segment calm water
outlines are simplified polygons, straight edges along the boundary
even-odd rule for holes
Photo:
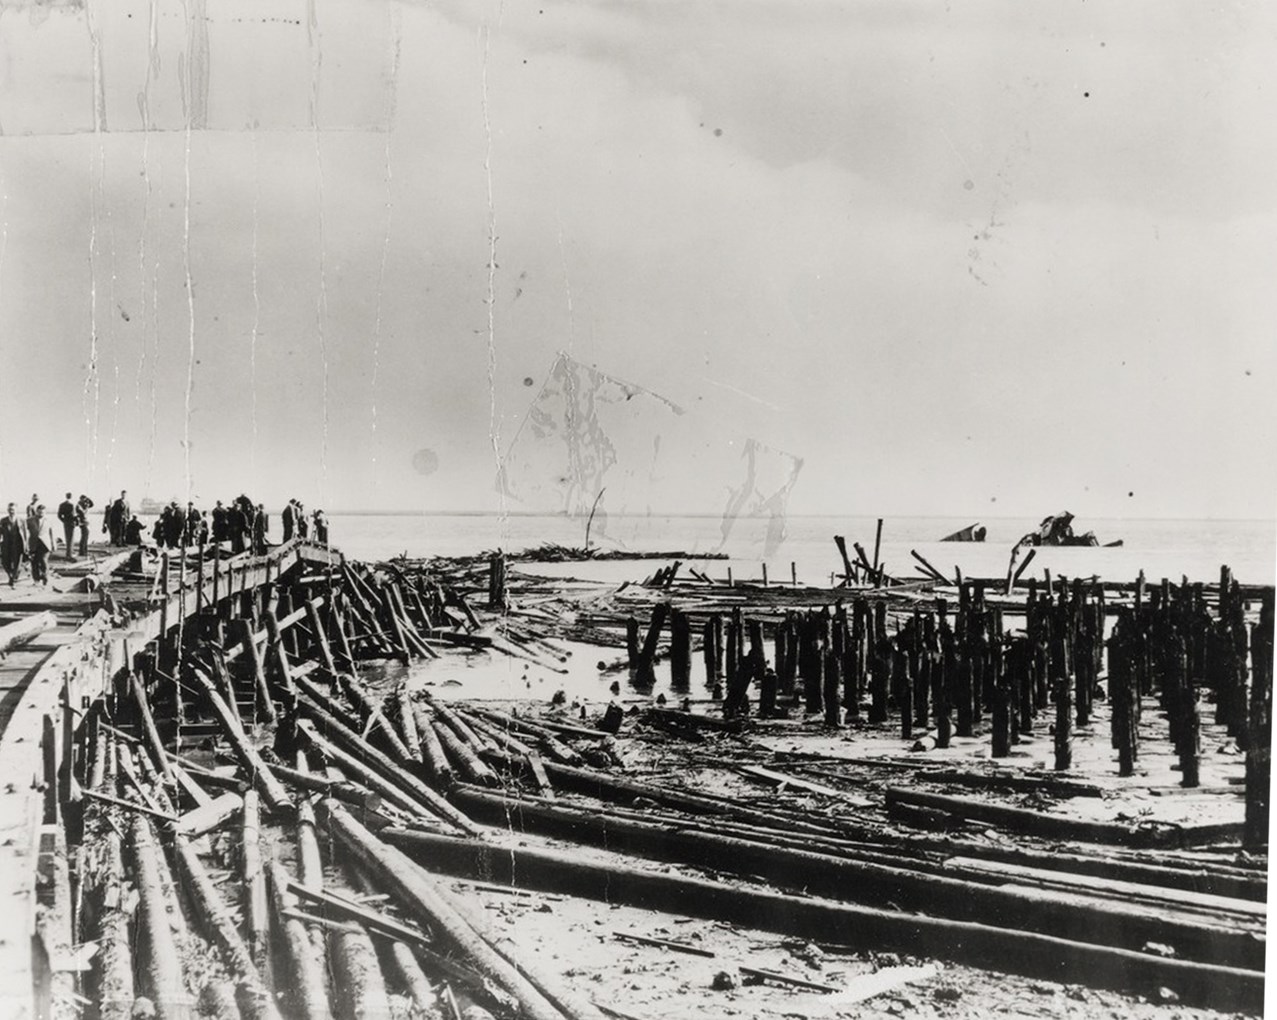
[[[1057,575],[1133,579],[1142,569],[1150,580],[1187,576],[1194,580],[1217,580],[1220,564],[1228,564],[1241,582],[1272,584],[1277,573],[1277,526],[1274,522],[1245,520],[1076,519],[1075,531],[1093,530],[1101,542],[1123,539],[1122,548],[1039,549],[1030,570],[1040,576],[1044,568]],[[832,536],[842,534],[850,545],[858,540],[872,559],[876,520],[868,517],[794,517],[787,520],[783,542],[764,558],[768,521],[741,517],[725,534],[721,520],[710,517],[613,515],[604,522],[594,520],[591,545],[640,551],[726,552],[731,559],[701,566],[714,576],[724,576],[729,565],[736,577],[760,578],[765,561],[771,580],[789,580],[792,562],[801,583],[828,583],[830,573],[843,568]],[[331,541],[354,558],[375,559],[406,553],[411,557],[470,554],[499,547],[513,552],[548,542],[579,546],[584,542],[585,521],[559,516],[434,515],[336,515],[331,522]],[[938,539],[972,523],[970,519],[917,517],[886,520],[880,556],[889,573],[899,577],[917,577],[913,549],[950,577],[956,565],[967,576],[1005,576],[1012,544],[1040,522],[1030,519],[984,519],[988,532],[985,543],[943,543]],[[634,563],[569,563],[537,566],[537,572],[615,580],[636,579]]]

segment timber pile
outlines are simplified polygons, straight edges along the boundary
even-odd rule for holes
[[[420,565],[298,564],[263,587],[208,602],[116,665],[107,695],[66,718],[68,753],[49,765],[46,822],[60,826],[74,868],[65,879],[74,943],[98,947],[77,988],[104,1017],[282,1017],[377,1016],[589,1018],[621,1014],[513,945],[453,879],[711,919],[858,952],[890,952],[1248,1013],[1262,1010],[1265,913],[1261,826],[1266,830],[1273,600],[1270,588],[1257,608],[1225,577],[1212,601],[1198,587],[1162,585],[1111,612],[1104,589],[1079,582],[1028,588],[1023,633],[1009,631],[979,581],[927,606],[876,587],[821,606],[811,591],[788,603],[701,581],[676,587],[672,568],[601,601],[596,591],[581,598],[591,625],[621,632],[634,688],[651,690],[668,660],[670,689],[690,695],[698,645],[713,712],[659,708],[608,727],[516,706],[446,701],[395,678],[373,682],[364,667],[481,648],[558,668],[553,618],[520,608],[519,582],[490,561],[486,600]],[[1057,769],[1068,770],[1072,726],[1087,727],[1106,686],[1122,774],[1138,759],[1141,713],[1162,704],[1187,787],[1192,785],[1202,690],[1214,692],[1218,721],[1247,751],[1246,825],[1195,833],[1074,819],[989,801],[990,788],[1052,800],[1096,799],[1104,790],[1081,776],[767,751],[757,728],[803,715],[830,732],[871,725],[942,745],[988,724],[995,759],[1035,726],[1056,725]],[[821,993],[840,988],[749,962],[740,975]],[[687,951],[678,939],[636,936],[654,951]],[[646,754],[660,774],[644,775],[632,766]]]

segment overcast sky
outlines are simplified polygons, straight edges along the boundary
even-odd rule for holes
[[[559,352],[667,398],[717,434],[739,434],[803,459],[790,511],[900,514],[1273,517],[1277,432],[1274,25],[1264,3],[867,3],[771,0],[394,4],[380,0],[102,0],[49,4],[0,2],[0,331],[5,389],[0,405],[0,487],[13,498],[76,489],[214,498],[248,490],[271,504],[294,494],[312,505],[414,509],[496,508],[496,457],[514,436]],[[689,477],[686,511],[720,509]]]

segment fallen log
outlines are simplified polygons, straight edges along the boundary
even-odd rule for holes
[[[395,694],[399,727],[402,734],[404,744],[414,761],[422,761],[422,750],[411,701],[406,684],[401,684],[397,689]]]
[[[383,843],[361,826],[340,806],[325,804],[326,822],[335,839],[340,842],[377,885],[388,890],[407,912],[427,920],[435,936],[445,946],[517,1000],[521,1017],[531,1020],[564,1020],[565,1015],[491,946],[478,935],[469,921],[438,893],[438,884],[417,868],[402,852]]]
[[[140,815],[134,815],[131,828],[132,842],[132,877],[138,892],[140,912],[137,923],[137,966],[141,993],[148,995],[155,1005],[157,1016],[163,1020],[186,1020],[194,1015],[194,1000],[186,988],[176,941],[168,913],[161,871],[167,871],[167,864],[157,842],[150,822]]]
[[[266,885],[259,839],[260,829],[259,796],[255,790],[248,790],[244,795],[242,803],[242,839],[240,849],[242,876],[242,899],[249,935],[249,949],[257,967],[264,967],[268,950],[269,928]]]
[[[112,828],[105,833],[106,849],[99,880],[98,923],[98,941],[100,948],[96,963],[96,997],[100,1020],[132,1020],[134,996],[133,959],[130,937],[129,915],[125,903],[125,875],[120,834]]]
[[[442,701],[437,701],[427,695],[427,700],[435,710],[436,719],[441,720],[452,730],[461,741],[476,751],[491,749],[495,746],[491,741],[478,735],[461,716]]]
[[[423,801],[367,767],[365,763],[325,738],[315,730],[309,720],[302,720],[298,725],[298,731],[315,750],[322,754],[329,764],[343,770],[343,776],[358,777],[357,783],[368,789],[368,797],[376,797],[414,817],[439,818],[432,804]],[[356,785],[356,780],[349,780],[344,785],[351,786]]]
[[[445,723],[440,705],[435,704],[429,722],[447,757],[468,780],[487,786],[498,786],[499,781],[496,775],[480,757],[475,748],[461,739],[453,729]],[[504,758],[504,753],[488,750],[487,754],[501,754]]]
[[[238,793],[228,792],[212,800],[207,804],[187,812],[180,816],[174,823],[176,832],[191,838],[198,838],[212,831],[228,820],[242,809],[243,799]]]
[[[271,811],[292,810],[293,804],[283,787],[267,767],[224,701],[214,688],[210,680],[197,670],[192,673],[219,721],[223,732],[231,746],[241,766],[249,776]]]
[[[321,889],[323,884],[322,861],[319,848],[314,809],[309,799],[303,798],[299,803],[295,834],[298,849],[297,860],[299,881],[308,888]],[[309,774],[309,765],[305,752],[298,750],[296,759],[299,773]]]
[[[413,951],[404,942],[392,941],[389,947],[391,965],[398,979],[399,985],[405,989],[412,1004],[422,1016],[431,1016],[437,1013],[439,999]]]
[[[155,807],[139,804],[109,795],[89,790],[81,790],[81,796],[90,800],[101,802],[133,812],[148,816],[169,823],[175,823],[179,820],[178,816]]]
[[[295,1016],[299,1020],[330,1020],[332,1014],[329,1007],[323,963],[304,923],[287,915],[296,907],[296,899],[289,887],[290,878],[281,863],[271,860],[267,865],[268,883],[273,906],[282,938],[288,981],[284,989],[286,1006],[290,1017]]]
[[[468,711],[487,719],[502,729],[511,730],[539,739],[541,750],[554,761],[565,765],[579,765],[584,761],[579,753],[558,739],[555,728],[545,724],[538,724],[522,718],[493,710],[472,707]],[[576,727],[563,727],[570,732],[564,735],[579,736],[586,734],[592,739],[599,740],[611,736],[600,731],[586,731]]]
[[[747,776],[765,782],[779,789],[790,788],[837,799],[856,806],[870,806],[873,802],[868,798],[862,797],[799,777],[785,774],[760,766],[745,765],[736,767],[738,771]]]
[[[327,931],[334,1003],[338,1017],[391,1017],[388,992],[375,948],[368,933],[360,925],[348,923],[339,928],[332,928]]]
[[[483,844],[475,840],[388,830],[382,835],[436,871],[467,878],[475,878],[689,916],[704,917],[806,939],[880,952],[894,951],[1043,979],[1156,995],[1163,988],[1172,989],[1184,1004],[1259,1013],[1263,1005],[1263,972],[1179,960],[1041,934],[821,900],[638,869],[618,862],[595,863],[565,852]]]
[[[889,902],[899,907],[966,921],[1061,935],[1073,939],[1138,950],[1148,942],[1172,943],[1179,956],[1225,966],[1263,967],[1263,943],[1250,931],[1203,922],[1200,916],[1181,914],[1140,904],[1077,896],[1064,899],[1057,891],[1006,887],[810,850],[762,844],[750,840],[704,832],[675,829],[667,824],[595,814],[563,805],[520,801],[465,786],[454,791],[454,797],[472,816],[507,830],[514,828],[650,858],[757,877],[819,895],[868,903]]]
[[[341,917],[352,908],[360,912],[371,934],[383,937],[392,946],[412,946],[411,952],[419,954],[430,963],[432,967],[468,988],[479,997],[491,1003],[504,1013],[515,1014],[519,1010],[517,1001],[476,971],[457,962],[434,948],[432,940],[424,933],[395,921],[387,916],[333,894],[324,894],[323,899],[312,897],[317,907]],[[375,887],[366,875],[356,869],[355,875],[360,888],[370,891]],[[325,918],[331,924],[344,923]],[[302,897],[312,896],[308,890]]]
[[[0,655],[31,641],[43,631],[56,626],[56,620],[52,612],[45,610],[12,622],[0,627]]]
[[[351,674],[339,674],[337,679],[341,687],[350,699],[363,723],[365,733],[369,733],[375,728],[387,744],[393,757],[401,766],[414,767],[417,761],[400,738],[395,727],[382,711],[379,705],[369,692]],[[336,717],[330,694],[308,680],[300,680],[298,684],[299,689],[306,694],[317,704],[323,706]]]
[[[433,949],[433,941],[428,933],[399,921],[387,915],[332,892],[317,890],[297,882],[289,881],[287,888],[297,898],[323,908],[323,916],[332,916],[344,921],[357,923],[368,930],[391,939]]]
[[[478,830],[462,815],[437,793],[418,778],[397,765],[393,761],[308,698],[304,697],[299,702],[299,708],[314,721],[329,739],[355,758],[365,767],[375,770],[381,777],[422,803],[434,814],[461,830],[473,834]]]
[[[889,786],[885,792],[887,807],[899,804],[941,811],[965,819],[972,819],[1043,837],[1138,847],[1180,847],[1218,840],[1229,835],[1240,837],[1241,824],[1190,826],[1152,823],[1133,826],[1063,817],[1038,811],[995,804],[957,796],[927,793]]]
[[[1079,797],[1100,798],[1104,796],[1104,790],[1096,785],[1072,780],[1060,779],[1050,775],[1024,775],[1007,772],[978,772],[940,768],[924,776],[926,782],[961,785],[982,788],[998,788],[1047,794],[1051,796],[1065,798]]]
[[[433,711],[427,706],[413,705],[414,719],[420,739],[421,758],[434,781],[446,791],[454,781],[453,771],[432,724]]]
[[[728,799],[673,790],[653,784],[611,775],[600,771],[566,766],[554,763],[545,763],[546,774],[559,790],[581,793],[607,801],[627,803],[640,798],[694,814],[729,817],[762,827],[791,832],[806,832],[817,835],[832,835],[838,833],[834,827],[804,821],[797,817],[756,810],[736,804]],[[486,757],[507,767],[518,768],[519,761],[499,752],[488,752]]]
[[[274,774],[284,783],[307,791],[329,796],[363,810],[379,811],[382,801],[380,796],[353,783],[333,780],[307,772],[303,772],[271,761],[269,766]]]
[[[175,780],[169,768],[166,754],[150,706],[149,701],[138,674],[130,669],[129,674],[130,685],[148,747],[155,761],[156,766],[164,777],[165,782],[172,786]]]
[[[248,948],[241,939],[234,920],[191,844],[179,836],[175,848],[175,858],[185,887],[198,911],[202,925],[213,942],[218,946],[226,966],[237,984],[237,998],[242,1014],[249,1020],[282,1020],[272,994],[265,984]]]
[[[186,769],[170,755],[169,760],[169,768],[176,781],[181,792],[199,808],[213,803],[214,798],[203,789]],[[91,789],[94,784],[91,778],[89,785]]]
[[[478,718],[470,718],[468,721],[472,728],[490,739],[507,752],[522,757],[528,766],[539,794],[550,800],[555,799],[553,787],[545,771],[544,764],[539,754],[532,748],[495,725]]]

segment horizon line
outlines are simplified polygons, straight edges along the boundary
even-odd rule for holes
[[[573,513],[561,511],[452,509],[444,510],[343,508],[327,511],[330,517],[384,516],[403,517],[502,517],[583,519],[588,516],[585,512]],[[1084,518],[1075,515],[1075,519],[1112,520],[1213,521],[1268,523],[1277,523],[1277,517],[1150,515],[1101,515]],[[651,511],[615,511],[607,513],[608,518],[677,518],[721,520],[726,514],[720,512],[655,510]],[[804,512],[782,514],[782,518],[795,519],[847,518],[880,519],[878,514],[846,512]],[[964,520],[972,515],[933,513],[900,513],[893,517],[932,520]],[[972,522],[1020,520],[1035,518],[1031,513],[975,517]],[[734,515],[738,518],[764,520],[770,519],[772,514],[742,512]],[[881,519],[888,523],[892,517],[883,515]]]

